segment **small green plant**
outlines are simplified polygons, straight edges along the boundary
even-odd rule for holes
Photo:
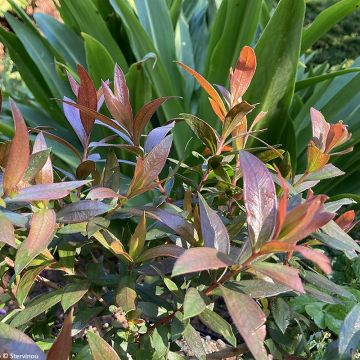
[[[122,69],[116,64],[113,83],[103,82],[98,91],[86,70],[78,65],[78,82],[68,73],[75,100],[62,99],[65,115],[83,146],[82,154],[74,146],[44,127],[28,128],[16,104],[11,102],[15,136],[0,146],[1,185],[0,212],[1,272],[4,291],[0,298],[4,310],[0,323],[0,354],[34,354],[40,359],[92,358],[96,359],[179,359],[185,356],[181,345],[184,340],[194,357],[204,360],[207,355],[197,328],[201,324],[226,342],[227,347],[215,355],[250,353],[257,360],[268,359],[270,354],[307,355],[310,351],[299,333],[291,336],[291,346],[282,345],[278,335],[294,329],[292,319],[301,327],[307,326],[306,318],[292,311],[284,299],[289,298],[295,303],[299,294],[322,299],[330,297],[340,301],[352,295],[327,279],[332,270],[327,252],[331,247],[342,251],[349,257],[355,257],[360,247],[344,230],[351,226],[348,214],[334,221],[337,211],[351,200],[328,201],[328,196],[313,193],[312,188],[322,180],[344,174],[329,161],[336,148],[351,138],[344,124],[329,125],[320,112],[312,109],[313,136],[308,147],[306,167],[300,175],[293,174],[289,154],[264,142],[258,147],[249,146],[249,138],[257,138],[265,113],[260,113],[249,127],[247,117],[257,107],[242,100],[256,71],[256,58],[253,48],[244,47],[234,69],[230,71],[230,90],[218,85],[219,92],[199,74],[183,64],[178,64],[193,76],[208,95],[211,106],[219,120],[220,133],[202,119],[190,114],[182,114],[144,136],[144,131],[153,114],[166,101],[175,101],[165,97],[146,103],[135,113],[130,103],[130,95]],[[184,121],[203,144],[203,149],[184,160],[171,158],[172,128]],[[65,144],[79,160],[74,173],[52,163],[51,152],[46,143],[46,137]],[[341,357],[352,352],[354,345],[347,332],[336,349]],[[95,127],[107,127],[113,135],[93,141]],[[131,178],[120,174],[119,161],[133,168]],[[115,148],[127,151],[132,160],[117,159]],[[37,134],[31,148],[29,132]],[[101,111],[104,102],[111,117]],[[111,149],[103,159],[103,149]]]

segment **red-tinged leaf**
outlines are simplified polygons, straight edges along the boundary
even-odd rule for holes
[[[197,247],[195,248],[191,248],[185,251],[177,260],[175,264],[172,272],[172,276],[176,276],[184,274],[203,271],[208,270],[213,270],[223,268],[230,266],[234,264],[233,260],[227,255],[213,248],[203,247]]]
[[[329,274],[332,272],[330,261],[328,257],[322,253],[311,248],[303,246],[295,246],[295,251],[300,253],[303,257],[311,261],[317,265],[324,273]]]
[[[110,206],[106,204],[99,201],[87,200],[82,200],[77,202],[69,204],[62,208],[57,214],[58,221],[62,223],[72,224],[77,223],[88,221],[93,218],[104,213],[108,212],[111,208]]]
[[[135,116],[133,124],[133,133],[134,141],[135,145],[139,145],[140,141],[141,135],[151,118],[160,106],[171,97],[162,97],[157,99],[156,99],[144,105]]]
[[[279,200],[278,208],[277,210],[276,227],[274,232],[273,237],[275,240],[277,238],[283,226],[286,217],[287,211],[287,200],[289,193],[288,187],[286,182],[279,170],[276,166],[275,166],[283,193],[282,194]]]
[[[222,131],[222,136],[225,140],[231,133],[235,128],[241,124],[241,122],[246,121],[246,120],[245,116],[252,111],[255,107],[254,105],[251,105],[244,101],[234,106],[226,115]],[[246,127],[243,128],[246,130]]]
[[[78,109],[92,117],[96,118],[96,119],[105,124],[111,128],[116,130],[126,135],[128,135],[126,129],[118,124],[114,121],[108,117],[104,115],[85,106],[71,102],[72,101],[61,100],[63,103],[68,104]]]
[[[30,229],[28,237],[21,245],[16,254],[15,263],[15,272],[18,274],[37,256],[47,248],[54,236],[57,227],[56,222],[56,215],[53,209],[45,209],[33,214],[30,224]]]
[[[46,360],[46,357],[42,350],[38,347],[32,339],[26,335],[21,331],[11,326],[1,322],[0,325],[0,354],[2,355],[2,359],[22,359],[26,358],[26,355],[31,355],[34,359],[39,360]]]
[[[148,187],[153,181],[157,179],[163,168],[169,155],[172,143],[172,135],[168,135],[157,145],[149,152],[143,160],[140,158],[138,159],[136,167],[134,176],[129,186],[128,195],[132,197],[141,193],[143,189]]]
[[[0,242],[4,243],[15,248],[16,248],[15,235],[14,227],[13,226],[11,222],[7,219],[5,215],[0,212]]]
[[[73,92],[76,97],[78,96],[79,86],[78,82],[75,79],[71,74],[71,73],[67,71],[67,75],[69,82],[71,88]]]
[[[134,232],[131,237],[129,244],[129,255],[133,258],[139,257],[137,256],[141,254],[145,244],[146,234],[146,215],[145,211],[144,211],[136,227]]]
[[[270,173],[263,163],[253,155],[245,151],[240,151],[240,163],[244,181],[244,201],[246,210],[249,238],[253,247],[259,247],[271,238],[275,228],[276,223],[277,203],[275,186]]]
[[[130,118],[126,111],[124,105],[112,92],[109,86],[105,83],[103,83],[102,86],[103,91],[106,105],[108,109],[113,117],[119,124],[123,126],[132,134],[132,114]]]
[[[35,177],[35,180],[36,184],[49,184],[53,183],[53,171],[52,164],[51,160],[49,156],[44,166],[43,167]],[[33,147],[33,154],[48,149],[44,136],[41,132],[36,136],[36,138]]]
[[[174,244],[163,244],[165,245],[160,245],[149,249],[144,251],[135,261],[136,262],[143,262],[154,259],[160,257],[166,257],[179,258],[185,251],[185,249]]]
[[[31,132],[39,133],[42,132],[45,136],[65,146],[66,147],[76,156],[81,160],[82,160],[82,157],[78,150],[71,144],[62,138],[58,137],[58,136],[43,130],[41,129],[33,128],[32,127]]]
[[[161,222],[171,229],[185,240],[192,245],[196,245],[196,241],[194,237],[195,230],[192,224],[185,219],[181,216],[168,212],[160,208],[153,207],[149,206],[145,206],[137,208],[127,209],[125,211],[135,216],[141,216],[144,210],[148,216],[153,219]]]
[[[279,241],[273,240],[266,243],[262,246],[260,250],[261,254],[265,254],[281,252],[289,252],[294,251],[295,247],[295,245],[291,243],[287,243]]]
[[[227,114],[226,113],[226,110],[221,98],[217,92],[211,84],[201,75],[200,74],[183,63],[177,62],[181,67],[195,78],[199,84],[206,92],[209,95],[211,99],[213,99],[218,106],[223,115]]]
[[[4,167],[5,169],[8,158],[11,146],[11,142],[10,140],[3,143],[0,143],[0,167]]]
[[[351,134],[349,134],[346,126],[341,122],[339,122],[339,123],[331,125],[328,134],[326,141],[326,152],[329,152],[334,148],[343,144],[351,138]]]
[[[86,199],[93,200],[100,199],[119,198],[123,198],[125,197],[119,194],[118,194],[111,189],[109,188],[103,187],[100,187],[90,190],[86,197]]]
[[[258,124],[264,119],[267,114],[267,113],[268,112],[262,111],[258,113],[252,123],[249,129],[249,132],[253,131],[253,130],[257,124]]]
[[[22,179],[27,169],[30,156],[29,140],[28,131],[25,122],[19,109],[15,103],[11,100],[11,106],[15,129],[15,134],[12,140],[6,165],[3,178],[3,188],[5,195],[12,191],[16,190],[16,187]]]
[[[208,99],[212,108],[214,112],[223,123],[225,119],[225,115],[222,112],[219,106],[213,99],[209,97]]]
[[[130,102],[129,96],[129,92],[128,88],[126,84],[126,80],[123,72],[121,68],[116,63],[114,73],[114,87],[115,97],[119,99],[122,104],[123,104],[126,116],[129,120],[133,118],[131,105]]]
[[[230,250],[230,242],[229,235],[226,228],[218,214],[212,209],[208,205],[203,197],[198,193],[199,200],[200,214],[202,236],[205,246],[214,248],[224,253],[228,254]]]
[[[287,215],[277,240],[290,243],[295,243],[305,238],[329,222],[334,216],[334,214],[324,211],[324,203],[327,198],[325,195],[317,195],[307,200],[290,211]]]
[[[230,72],[230,84],[231,94],[233,99],[233,103],[237,103],[244,94],[248,88],[254,75],[256,68],[256,56],[254,50],[248,46],[244,46],[241,51],[234,70]]]
[[[80,110],[72,106],[67,103],[63,102],[63,109],[65,116],[76,134],[84,148],[86,147],[87,137],[85,130],[80,118]],[[75,103],[70,98],[64,97],[63,99],[68,102]]]
[[[155,128],[149,132],[146,139],[144,147],[145,153],[149,153],[155,146],[159,144],[174,127],[175,123],[175,121],[171,121],[173,122],[167,124],[160,127]]]
[[[317,147],[313,141],[310,141],[307,151],[307,172],[310,173],[317,171],[323,168],[328,162],[330,158],[329,154],[324,153]]]
[[[326,122],[326,121],[322,113],[314,108],[310,108],[310,113],[311,121],[312,123],[313,141],[318,148],[324,152],[325,151],[326,143],[327,138],[330,127],[330,124]]]
[[[97,93],[92,80],[87,72],[82,65],[78,65],[77,69],[80,80],[80,86],[78,92],[77,100],[78,104],[86,107],[92,110],[97,111]],[[93,127],[96,117],[86,112],[80,110],[80,118],[86,133],[89,136]]]
[[[25,188],[21,189],[15,196],[6,199],[7,202],[29,202],[34,201],[55,200],[63,198],[71,193],[70,192],[88,183],[88,179],[83,181],[72,181],[60,183],[48,184],[43,184],[35,185]]]
[[[254,357],[255,360],[269,360],[264,343],[266,332],[265,324],[266,320],[266,316],[255,301],[252,298],[245,294],[240,292],[236,292],[225,287],[221,286],[221,290],[225,303],[233,322],[241,335],[250,351]]]
[[[339,216],[335,221],[340,228],[346,232],[350,231],[351,229],[354,225],[355,215],[355,211],[353,210],[349,210]]]
[[[55,341],[51,347],[47,355],[47,360],[69,360],[72,347],[71,329],[72,330],[73,313],[74,312],[70,311],[65,318],[63,324],[61,331],[57,337]]]
[[[246,116],[244,116],[231,133],[234,146],[235,146],[236,150],[241,150],[245,148],[246,141],[247,137],[247,125],[248,127],[247,121],[248,121]]]
[[[273,280],[292,289],[301,293],[305,293],[301,280],[299,276],[299,272],[298,270],[288,266],[272,263],[260,262],[252,265],[251,267],[255,270],[264,275],[269,277]]]

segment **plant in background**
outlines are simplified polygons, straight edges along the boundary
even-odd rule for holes
[[[345,215],[333,221],[340,207],[352,202],[348,198],[330,202],[326,195],[317,195],[311,190],[319,181],[341,175],[341,171],[329,162],[329,150],[349,140],[349,135],[343,124],[330,125],[313,109],[313,123],[321,123],[322,128],[315,126],[308,154],[308,166],[303,174],[296,175],[290,170],[289,159],[282,149],[264,143],[259,147],[252,147],[248,140],[260,131],[247,124],[247,117],[257,107],[243,100],[255,73],[256,63],[255,52],[249,47],[244,47],[234,69],[230,73],[230,92],[220,85],[218,93],[200,74],[180,63],[194,77],[209,96],[210,105],[219,119],[220,133],[205,121],[191,114],[183,114],[163,126],[152,129],[143,141],[143,132],[152,115],[167,98],[156,99],[142,106],[134,117],[129,100],[130,94],[122,70],[116,64],[113,84],[103,82],[98,92],[86,69],[78,67],[79,84],[72,75],[68,77],[76,99],[63,98],[65,115],[84,147],[83,155],[77,154],[76,171],[72,172],[53,164],[44,136],[69,146],[73,146],[42,127],[28,129],[17,106],[12,101],[11,106],[15,129],[14,138],[0,145],[1,187],[0,225],[2,293],[0,300],[4,309],[0,324],[0,351],[9,354],[35,354],[44,359],[74,358],[113,359],[127,358],[182,359],[184,340],[195,358],[204,359],[208,356],[196,328],[201,324],[226,341],[226,347],[214,355],[219,357],[250,352],[255,359],[268,359],[270,355],[313,355],[307,341],[302,335],[310,325],[305,317],[289,307],[287,297],[296,303],[297,295],[302,294],[324,302],[354,300],[351,293],[329,281],[332,263],[326,253],[332,248],[343,251],[349,258],[355,257],[360,247],[343,229],[351,227],[352,217]],[[204,145],[201,153],[193,151],[193,158],[178,161],[170,156],[173,136],[170,132],[184,121]],[[341,356],[349,356],[355,348],[353,334],[349,334],[347,324],[358,321],[358,311],[356,306],[345,319],[335,350]],[[111,149],[105,157],[95,149],[119,147],[130,153],[131,177],[121,176],[118,158]],[[94,141],[98,129],[105,126],[114,134]],[[111,117],[100,113],[103,98]],[[38,133],[31,148],[28,131]],[[291,344],[282,341],[284,337],[291,339]],[[262,114],[255,121],[261,125]]]
[[[68,124],[59,107],[50,98],[71,97],[71,90],[66,81],[65,69],[75,76],[77,63],[87,69],[97,87],[101,86],[101,80],[111,79],[115,62],[119,64],[125,73],[131,92],[131,103],[135,111],[152,97],[181,96],[184,100],[174,99],[163,104],[149,128],[161,124],[181,113],[190,113],[205,119],[214,127],[216,119],[207,103],[207,98],[187,73],[176,66],[175,59],[205,74],[210,83],[226,84],[229,67],[236,61],[241,48],[247,44],[253,44],[258,58],[257,71],[251,87],[243,99],[250,103],[261,103],[248,119],[250,125],[259,113],[266,112],[262,126],[269,130],[257,135],[263,140],[274,145],[280,144],[291,156],[293,170],[306,164],[307,140],[312,132],[309,111],[312,106],[322,111],[330,123],[344,118],[354,136],[351,145],[357,148],[359,140],[358,131],[360,77],[358,59],[351,66],[344,64],[331,68],[326,64],[315,67],[306,66],[311,59],[309,49],[343,18],[357,10],[360,0],[341,0],[319,13],[310,24],[304,27],[305,0],[283,0],[276,2],[265,0],[202,0],[198,1],[186,0],[144,0],[126,1],[108,0],[58,1],[58,8],[64,24],[44,14],[34,14],[34,22],[11,0],[13,11],[4,16],[13,33],[0,27],[0,37],[25,82],[34,97],[21,101],[20,107],[28,116],[29,124],[34,127],[45,124],[57,130],[57,134],[80,150],[81,146],[74,135],[68,131]],[[352,179],[357,178],[359,160],[356,153],[342,157],[342,164],[336,163],[346,174],[332,181],[323,181],[318,190],[327,193],[358,192],[358,187]],[[179,158],[183,158],[190,131],[185,125],[179,125],[174,132],[174,147],[172,151]],[[57,150],[55,155],[72,167],[76,166],[76,158],[63,147],[49,140],[49,145]],[[1,131],[8,137],[11,133],[10,109],[6,106],[7,121],[1,124]],[[127,166],[122,166],[123,173],[129,177],[132,173]],[[123,158],[126,154],[118,149],[117,153]],[[250,143],[256,144],[256,139],[250,136]],[[134,89],[143,88],[141,92]]]

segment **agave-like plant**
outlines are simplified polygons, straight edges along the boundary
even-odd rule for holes
[[[101,82],[111,78],[115,63],[119,64],[125,73],[130,90],[141,87],[142,91],[132,91],[130,100],[135,110],[139,110],[138,105],[149,101],[153,92],[157,97],[178,96],[184,98],[166,102],[158,112],[158,121],[162,124],[181,113],[191,112],[213,125],[217,122],[207,104],[207,97],[200,91],[191,77],[179,69],[174,60],[178,60],[204,74],[210,83],[226,84],[228,68],[235,62],[242,46],[254,44],[258,62],[255,78],[244,99],[250,103],[259,102],[260,106],[248,118],[250,125],[259,113],[267,112],[262,125],[269,130],[259,135],[262,139],[273,144],[280,143],[291,155],[293,169],[304,164],[307,137],[310,136],[311,126],[309,112],[310,106],[316,106],[332,122],[344,119],[354,134],[352,143],[355,147],[358,143],[357,106],[357,96],[360,78],[356,61],[351,68],[340,67],[329,73],[326,65],[305,71],[300,64],[306,63],[305,54],[318,39],[345,16],[356,10],[360,0],[342,0],[324,10],[307,28],[303,27],[305,0],[281,0],[274,10],[268,0],[178,1],[152,0],[127,1],[107,0],[100,3],[92,0],[76,1],[60,0],[58,6],[64,24],[44,14],[35,14],[34,22],[11,0],[16,16],[6,13],[6,19],[13,32],[0,28],[0,37],[37,102],[43,108],[40,112],[34,101],[27,99],[21,105],[33,127],[44,123],[57,130],[58,134],[79,149],[78,141],[66,130],[67,124],[59,106],[49,98],[71,97],[71,91],[66,82],[65,69],[75,75],[77,63],[87,69],[97,88]],[[343,157],[343,168],[347,174],[341,179],[324,183],[328,190],[350,188],[351,184],[343,185],[348,176],[357,176],[357,157]],[[186,126],[179,125],[174,133],[175,153],[182,158],[190,133]],[[76,161],[73,156],[49,140],[51,145],[57,147],[57,156],[73,166]],[[9,116],[6,123],[1,125],[4,133],[9,136],[11,123]],[[351,191],[358,192],[357,188],[351,186]],[[11,110],[5,106],[5,112],[9,114]],[[352,102],[345,101],[350,97],[354,98]]]

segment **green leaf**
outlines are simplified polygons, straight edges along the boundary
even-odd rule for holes
[[[184,307],[184,313],[183,320],[194,317],[200,314],[204,311],[206,307],[206,303],[205,302],[201,296],[198,290],[194,288],[189,288],[186,293],[185,296],[183,307]]]
[[[35,280],[38,275],[46,268],[48,264],[44,264],[40,266],[38,266],[29,270],[21,277],[16,290],[16,297],[18,304],[22,307],[31,289],[31,287],[35,284]]]
[[[0,353],[5,360],[5,354],[8,354],[8,358],[11,359],[12,357],[17,358],[24,358],[29,355],[33,356],[39,360],[45,360],[46,356],[40,349],[33,341],[33,340],[22,332],[4,323],[0,323]]]
[[[301,53],[305,52],[308,49],[319,39],[331,29],[334,25],[353,12],[357,10],[360,4],[360,0],[342,0],[337,2],[333,5],[327,8],[320,13],[315,19],[303,32],[301,46]]]
[[[191,351],[197,359],[204,360],[206,359],[206,353],[204,348],[202,342],[201,338],[198,332],[189,324],[188,324],[185,329],[183,333],[184,338]]]
[[[214,155],[217,149],[217,145],[219,140],[218,134],[216,132],[208,123],[201,119],[193,115],[189,114],[183,114],[180,114],[180,117],[185,120],[187,124],[195,134],[210,150]]]
[[[45,36],[47,41],[57,50],[72,69],[76,69],[77,64],[85,65],[85,53],[82,39],[71,29],[65,24],[58,21],[52,16],[42,13],[35,13],[34,17],[37,24]]]
[[[33,319],[49,309],[54,306],[61,301],[63,290],[59,289],[51,292],[44,295],[40,295],[27,304],[26,308],[18,314],[16,316],[10,323],[11,326],[18,327],[22,325],[27,324]]]
[[[120,358],[112,347],[104,340],[98,335],[94,333],[89,331],[87,334],[88,343],[89,343],[92,355],[93,360],[101,360],[105,359],[110,360],[120,360]]]
[[[82,282],[78,282],[66,285],[63,290],[64,293],[63,293],[61,301],[61,305],[64,311],[65,312],[74,305],[77,304],[88,291],[90,286],[90,283],[86,281],[80,281]]]
[[[199,314],[199,318],[203,324],[207,326],[208,328],[224,337],[232,346],[236,347],[236,338],[234,334],[233,330],[230,324],[221,316],[215,312],[207,308]]]
[[[286,125],[285,119],[293,96],[297,70],[302,29],[305,9],[305,0],[281,0],[269,22],[263,32],[255,48],[257,60],[257,69],[254,78],[244,98],[251,104],[260,103],[256,111],[267,111],[267,114],[261,123],[261,128],[267,128],[265,139],[271,139],[271,143],[277,143]],[[276,38],[276,42],[272,41]]]
[[[339,352],[341,356],[349,356],[357,349],[360,342],[360,304],[356,304],[352,309],[345,319],[341,328],[339,336]]]
[[[283,334],[284,334],[286,330],[290,323],[290,321],[292,314],[291,309],[286,301],[279,297],[278,297],[274,299],[274,300],[271,304],[271,312],[275,322]]]
[[[126,60],[121,50],[110,32],[106,23],[92,0],[77,1],[67,0],[61,0],[61,7],[65,6],[68,12],[72,14],[80,31],[89,35],[95,39],[103,45],[111,55],[116,63],[118,63],[123,70],[127,71],[128,68]]]
[[[97,88],[101,85],[101,80],[105,81],[113,78],[115,63],[112,57],[105,47],[101,43],[91,36],[85,33],[81,33],[84,39],[85,50],[86,54],[86,61],[88,69],[89,74]]]
[[[47,149],[32,154],[30,157],[28,167],[23,177],[23,181],[30,182],[34,179],[38,172],[43,168],[49,157],[51,150],[52,149]]]
[[[346,74],[354,72],[359,72],[360,68],[348,68],[350,69],[345,69],[331,72],[329,73],[316,76],[313,76],[303,80],[297,81],[295,85],[295,91],[299,91],[311,86],[315,85],[320,82],[340,76]]]

